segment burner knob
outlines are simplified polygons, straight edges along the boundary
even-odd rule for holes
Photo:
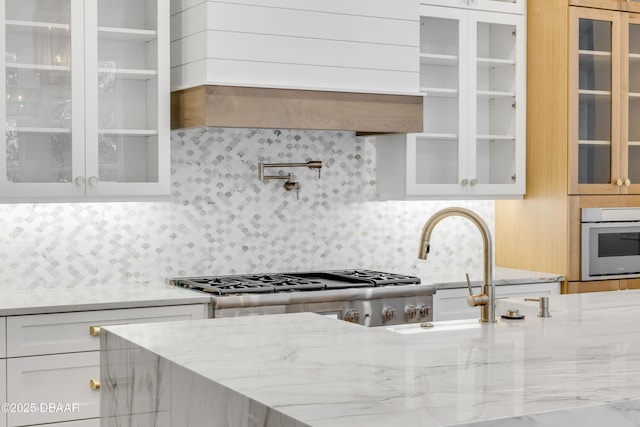
[[[418,313],[418,309],[417,306],[413,305],[412,305],[405,307],[405,315],[408,319],[412,319],[416,318]]]
[[[359,323],[359,314],[357,310],[351,309],[345,313],[344,318],[345,321],[353,323]]]
[[[430,313],[431,307],[428,305],[422,305],[419,310],[419,317],[424,318],[428,317]]]
[[[393,320],[396,316],[396,310],[395,308],[387,307],[386,309],[385,307],[382,313],[384,319],[389,320]]]

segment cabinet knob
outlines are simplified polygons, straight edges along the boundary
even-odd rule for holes
[[[622,186],[623,182],[623,180],[619,178],[615,180],[614,179],[614,184],[618,186]]]
[[[478,179],[471,179],[469,183],[470,183],[471,187],[472,186],[476,185],[478,181],[476,180]]]
[[[624,185],[627,186],[629,186],[631,184],[631,180],[628,178],[627,177],[624,181]]]
[[[99,180],[96,176],[93,176],[89,178],[88,183],[92,186],[94,186],[98,184]]]
[[[89,331],[90,335],[96,337],[96,336],[100,336],[101,327],[99,326],[90,326]]]
[[[466,186],[469,182],[469,180],[468,179],[464,179],[459,183],[463,186]]]
[[[75,184],[79,186],[81,186],[85,185],[85,178],[81,176],[79,176],[75,178]]]
[[[94,379],[90,379],[89,384],[90,388],[93,390],[99,390],[100,388],[100,383],[99,381]]]

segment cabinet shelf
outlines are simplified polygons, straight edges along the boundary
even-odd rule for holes
[[[581,89],[577,92],[581,95],[585,95],[604,96],[611,96],[611,91],[593,90]]]
[[[579,140],[578,143],[580,145],[596,145],[607,146],[611,145],[611,141],[603,140]]]
[[[456,89],[439,88],[427,87],[420,87],[420,92],[432,97],[458,97],[458,90]]]
[[[97,134],[106,135],[111,135],[132,136],[154,136],[158,135],[157,130],[135,129],[99,129]]]
[[[600,51],[584,50],[580,50],[578,51],[579,55],[584,55],[598,57],[611,57],[613,53],[606,51]]]
[[[491,67],[510,66],[515,66],[515,60],[509,59],[484,58],[477,58],[477,62],[478,66],[483,67],[488,67],[493,68]]]
[[[477,94],[479,98],[510,98],[515,97],[515,93],[513,92],[491,91],[477,91]]]
[[[69,24],[64,24],[44,22],[29,21],[13,20],[8,20],[5,22],[7,27],[10,27],[11,32],[20,32],[31,33],[34,29],[57,30],[67,32],[71,29]]]
[[[493,135],[489,134],[487,135],[478,135],[476,136],[478,140],[488,141],[489,140],[497,141],[498,140],[504,141],[515,140],[515,136],[513,135]]]
[[[454,55],[446,55],[436,54],[420,53],[420,64],[423,65],[449,66],[457,66],[459,60],[458,56]]]
[[[123,28],[111,27],[98,27],[99,38],[108,40],[129,41],[137,41],[146,42],[151,41],[157,38],[157,31],[153,30],[144,30]]]
[[[422,133],[418,134],[415,135],[418,139],[441,140],[456,140],[458,139],[458,135],[454,133]]]
[[[628,141],[628,145],[631,146],[640,146],[640,141]]]
[[[630,92],[629,94],[628,92],[628,97],[631,98],[640,98],[640,93],[636,92]]]
[[[69,71],[71,70],[70,66],[43,65],[39,64],[10,63],[6,64],[6,69],[21,69],[41,71]]]
[[[136,80],[147,80],[155,78],[158,74],[156,70],[131,69],[105,68],[99,68],[97,73],[104,74],[115,74],[117,78],[123,79]]]
[[[71,128],[62,128],[40,127],[16,127],[12,129],[19,133],[30,133],[59,134],[71,134]]]

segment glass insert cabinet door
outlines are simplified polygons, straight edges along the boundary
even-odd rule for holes
[[[83,131],[84,127],[82,87],[77,87],[74,82],[83,82],[84,76],[82,46],[78,44],[77,32],[81,33],[83,27],[82,2],[77,0],[4,0],[0,9],[1,40],[4,56],[1,61],[0,74],[3,101],[0,105],[0,114],[4,130],[4,143],[0,155],[0,186],[4,194],[10,193],[27,196],[31,194],[43,193],[51,196],[83,193],[73,182],[75,176],[84,174]]]
[[[621,104],[620,99],[620,12],[581,8],[571,8],[571,29],[573,33],[570,39],[570,64],[569,93],[572,98],[570,102],[570,146],[569,167],[570,173],[569,194],[616,194],[626,177],[621,177],[620,166],[621,146],[620,123]]]
[[[628,81],[627,86],[623,85],[622,98],[623,109],[621,117],[622,122],[621,137],[621,153],[626,155],[621,156],[621,175],[625,180],[622,187],[623,193],[634,194],[640,194],[640,14],[626,13],[622,17],[621,27],[622,31],[622,51],[627,54],[622,56],[621,67],[622,81]]]
[[[144,194],[154,194],[157,188],[162,192],[161,183],[168,180],[168,133],[169,119],[167,93],[159,93],[159,87],[168,87],[168,55],[159,50],[169,45],[165,22],[159,16],[169,16],[168,1],[148,0],[98,0],[86,3],[87,20],[87,175],[91,181],[87,193],[106,194],[128,192]]]

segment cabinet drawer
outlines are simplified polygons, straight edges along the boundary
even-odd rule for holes
[[[100,418],[92,418],[90,419],[85,419],[73,421],[58,423],[44,424],[40,424],[36,427],[100,427]]]
[[[7,391],[6,382],[6,360],[2,359],[0,361],[0,403],[7,402],[6,389]],[[0,427],[6,427],[6,413],[0,411]]]
[[[156,307],[129,309],[61,313],[37,315],[11,316],[7,318],[7,357],[28,356],[99,350],[100,341],[99,333],[94,327],[117,324],[158,322],[197,319],[206,318],[206,306],[202,304],[191,305]]]
[[[6,319],[4,318],[0,318],[0,358],[2,358],[6,357]]]
[[[100,360],[99,351],[90,352],[43,356],[39,356],[7,359],[7,401],[12,403],[35,404],[36,412],[25,412],[7,413],[7,426],[13,426],[56,422],[99,417],[100,391],[90,389],[89,383],[90,379],[99,379],[100,371],[99,364]],[[48,404],[61,405],[49,410]]]

